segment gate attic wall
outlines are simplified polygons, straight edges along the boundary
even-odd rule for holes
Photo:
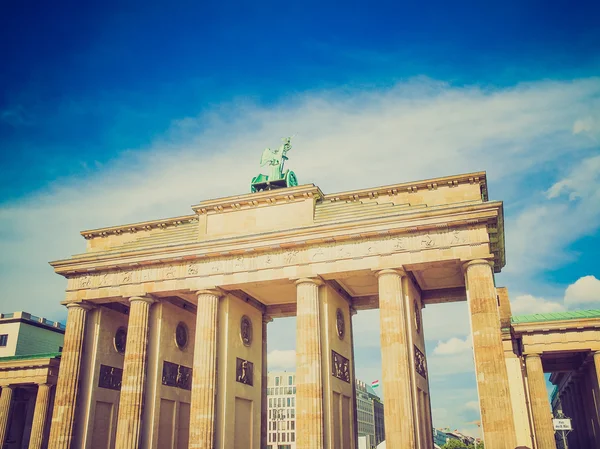
[[[137,295],[152,294],[177,296],[205,288],[219,287],[231,290],[264,283],[288,282],[303,277],[320,276],[327,280],[368,275],[374,270],[402,267],[413,274],[422,290],[465,288],[459,262],[482,258],[494,261],[494,270],[499,272],[504,263],[502,202],[487,202],[485,174],[479,173],[373,189],[324,196],[318,188],[312,185],[208,201],[192,208],[197,215],[82,232],[88,241],[88,252],[52,264],[57,272],[68,278],[66,302],[77,301],[111,302]],[[377,291],[350,291],[353,296],[367,298]],[[295,302],[293,289],[288,289],[291,297],[282,302]],[[373,301],[365,301],[363,308],[377,306]],[[238,235],[232,235],[228,229],[235,229]]]

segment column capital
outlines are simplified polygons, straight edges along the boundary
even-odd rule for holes
[[[399,268],[389,269],[384,269],[377,271],[376,272],[376,277],[378,278],[383,275],[394,274],[395,274],[402,277],[403,276],[407,276],[407,275],[406,271],[401,267],[397,267]]]
[[[157,300],[148,296],[133,296],[128,298],[129,302],[131,303],[135,301],[148,302],[150,305],[156,302],[157,302]]]
[[[493,269],[494,264],[493,260],[483,259],[472,259],[474,260],[469,260],[462,263],[463,272],[464,271],[466,271],[469,267],[479,265],[487,265],[491,268]]]
[[[301,284],[308,283],[310,283],[319,286],[323,285],[325,283],[319,278],[300,278],[295,281],[295,285],[297,286]]]
[[[539,353],[531,352],[533,353],[529,353],[525,354],[525,357],[526,359],[531,358],[541,358],[541,354]]]
[[[272,322],[273,320],[273,319],[270,315],[264,314],[262,316],[262,322],[266,324]]]
[[[205,295],[211,295],[215,296],[219,298],[225,296],[225,294],[222,290],[215,288],[211,289],[205,289],[199,290],[195,292],[196,296]]]
[[[80,308],[84,310],[88,311],[96,307],[92,304],[85,302],[69,302],[64,305],[68,308],[66,309],[73,308]]]

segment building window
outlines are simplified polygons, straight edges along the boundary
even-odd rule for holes
[[[291,376],[289,376],[288,381],[289,382],[288,385],[292,385],[293,383],[293,377]]]
[[[279,386],[280,384],[280,379],[281,378],[277,377],[275,379],[275,386]]]
[[[289,396],[287,399],[287,407],[290,407],[291,405],[291,399]]]
[[[4,334],[0,335],[0,347],[4,347],[7,346],[8,334]]]

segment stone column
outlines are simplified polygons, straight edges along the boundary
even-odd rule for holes
[[[50,396],[50,392],[51,386],[47,384],[39,384],[35,404],[34,413],[29,443],[28,449],[41,449],[43,441],[45,427]]]
[[[8,427],[8,422],[11,410],[11,403],[13,392],[13,386],[3,386],[0,395],[0,447],[4,448],[4,444],[6,439]]]
[[[416,448],[415,423],[412,397],[411,374],[412,370],[408,334],[408,319],[404,304],[402,285],[402,277],[407,274],[402,270],[385,269],[377,273],[378,279],[380,318],[383,390],[385,397],[384,415],[386,440],[388,448]]]
[[[267,351],[267,324],[272,321],[271,317],[263,313],[262,326],[262,376],[261,389],[262,387],[261,396],[261,449],[267,448],[268,444],[268,401],[267,390],[268,386]]]
[[[537,446],[540,449],[556,449],[556,444],[552,420],[552,414],[541,359],[539,354],[527,354],[525,357],[531,408]]]
[[[304,278],[296,281],[297,291],[297,352],[296,385],[297,389],[296,402],[296,449],[323,449],[324,445],[323,424],[323,392],[320,308],[319,288],[321,280]]]
[[[79,382],[80,367],[87,312],[91,309],[92,305],[81,303],[67,303],[68,313],[59,373],[56,388],[50,434],[48,447],[54,449],[70,449],[74,430],[75,412]]]
[[[598,388],[600,388],[600,351],[595,351],[593,357],[594,363],[596,376],[596,380]]]
[[[467,299],[471,317],[471,326],[476,374],[481,415],[482,431],[486,449],[513,449],[516,445],[516,437],[507,371],[501,334],[498,302],[491,265],[489,261],[480,259],[467,262],[463,266],[465,273],[467,292]]]
[[[155,300],[148,297],[131,297],[130,306],[121,390],[120,394],[115,449],[137,449],[140,443],[143,400],[145,383],[150,309]]]
[[[212,449],[214,438],[216,389],[217,381],[217,354],[218,308],[221,292],[214,290],[202,290],[197,293],[198,299],[195,338],[193,369],[193,376],[191,400],[189,449]]]

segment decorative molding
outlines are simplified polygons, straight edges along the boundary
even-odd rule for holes
[[[174,387],[190,391],[192,386],[192,375],[193,371],[192,368],[165,361],[163,361],[162,384],[166,386]]]
[[[431,179],[385,186],[369,189],[364,189],[332,194],[327,194],[323,196],[323,201],[337,202],[340,201],[357,201],[363,198],[375,198],[381,195],[396,195],[403,192],[414,193],[420,190],[436,190],[440,186],[456,187],[461,184],[474,184],[479,183],[482,187],[482,197],[483,201],[488,201],[487,192],[487,181],[485,172],[472,173]]]
[[[160,229],[177,226],[187,223],[195,223],[199,221],[197,215],[186,215],[186,216],[142,222],[98,229],[81,231],[80,233],[86,240],[102,237],[107,237],[111,235],[120,235],[124,233],[135,233],[139,231],[148,231],[154,229]]]
[[[332,375],[337,378],[345,382],[350,383],[351,379],[349,359],[348,359],[336,352],[337,351],[331,350],[332,364]]]
[[[249,272],[298,265],[309,265],[313,263],[334,262],[345,259],[376,257],[398,253],[409,253],[421,251],[444,249],[449,247],[483,245],[488,243],[472,241],[472,231],[468,229],[451,230],[443,229],[439,233],[427,232],[415,232],[404,235],[389,235],[372,238],[360,237],[356,240],[346,240],[339,242],[316,244],[302,248],[286,249],[274,249],[268,246],[269,252],[248,252],[243,255],[236,254],[232,256],[216,255],[193,260],[171,262],[157,261],[157,265],[147,265],[107,271],[96,271],[77,276],[70,274],[67,291],[104,288],[138,284],[150,282],[187,279],[242,272]]]
[[[108,389],[119,391],[121,388],[122,383],[123,369],[109,366],[101,364],[98,383],[98,387]]]
[[[246,385],[253,386],[253,363],[249,361],[236,357],[236,381]]]
[[[205,201],[193,206],[192,209],[198,214],[204,214],[219,213],[262,206],[268,206],[280,203],[286,203],[299,201],[303,201],[310,198],[322,198],[323,194],[320,189],[312,184],[282,189],[276,189],[238,196],[228,197]]]

